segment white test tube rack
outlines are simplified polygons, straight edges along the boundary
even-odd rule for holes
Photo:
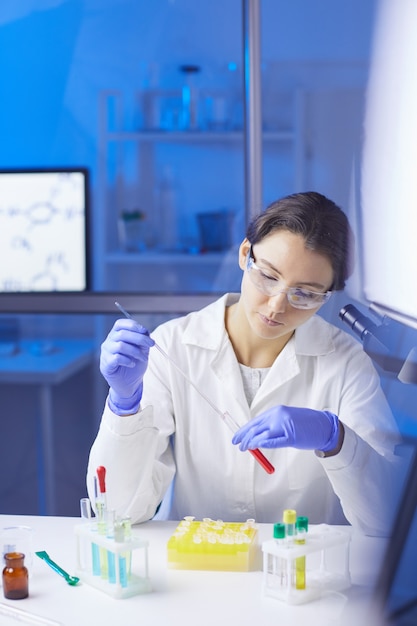
[[[350,534],[324,524],[316,526],[310,526],[304,544],[290,543],[279,543],[274,539],[262,543],[263,561],[263,595],[274,597],[289,604],[302,604],[319,598],[324,592],[333,591],[341,591],[351,586],[349,558]],[[301,589],[296,588],[296,558],[305,557],[305,588]]]
[[[152,590],[149,576],[148,557],[148,541],[141,539],[132,529],[131,538],[127,541],[119,542],[98,533],[96,529],[97,525],[92,520],[92,524],[81,524],[74,527],[77,541],[77,565],[76,574],[81,581],[106,593],[117,599],[127,598],[135,595],[147,593]],[[139,550],[143,553],[137,558],[133,559],[133,552],[138,552]],[[132,561],[138,569],[134,574],[131,570]],[[98,564],[93,563],[96,559]]]

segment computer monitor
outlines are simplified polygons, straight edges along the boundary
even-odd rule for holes
[[[0,293],[21,292],[82,292],[89,289],[89,261],[88,238],[89,204],[89,173],[86,167],[0,169]]]

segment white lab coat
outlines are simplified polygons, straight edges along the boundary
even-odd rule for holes
[[[330,411],[338,415],[345,427],[345,437],[342,449],[336,456],[320,459],[313,451],[290,448],[265,450],[265,454],[275,467],[275,473],[270,475],[246,452],[231,444],[232,434],[219,416],[156,349],[151,349],[148,369],[145,376],[141,411],[131,416],[116,416],[106,404],[98,434],[90,452],[88,484],[92,494],[92,476],[99,465],[106,466],[108,505],[121,513],[130,515],[135,523],[152,518],[173,479],[172,503],[169,518],[177,520],[187,515],[232,521],[254,518],[259,522],[275,522],[281,520],[283,509],[292,508],[309,519],[311,523],[350,523],[368,534],[386,534],[394,504],[397,431],[391,412],[379,385],[379,378],[369,358],[354,338],[315,315],[298,329],[277,358],[249,408],[245,395],[239,366],[224,326],[225,307],[238,299],[237,295],[227,294],[200,311],[161,325],[153,334],[154,338],[216,406],[232,415],[241,425],[271,406],[282,404]]]

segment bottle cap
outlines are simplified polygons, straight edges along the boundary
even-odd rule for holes
[[[284,539],[285,537],[286,531],[285,524],[281,523],[275,523],[273,529],[273,537],[276,539]]]
[[[296,528],[297,530],[301,530],[307,532],[308,532],[308,518],[303,516],[301,516],[297,518],[296,523]]]
[[[283,520],[284,524],[295,524],[297,516],[296,511],[291,509],[288,509],[283,511]]]

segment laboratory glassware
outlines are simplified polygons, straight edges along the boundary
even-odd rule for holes
[[[5,566],[2,573],[3,589],[5,598],[14,600],[28,598],[28,571],[24,563],[25,554],[18,552],[9,552],[4,554]]]

